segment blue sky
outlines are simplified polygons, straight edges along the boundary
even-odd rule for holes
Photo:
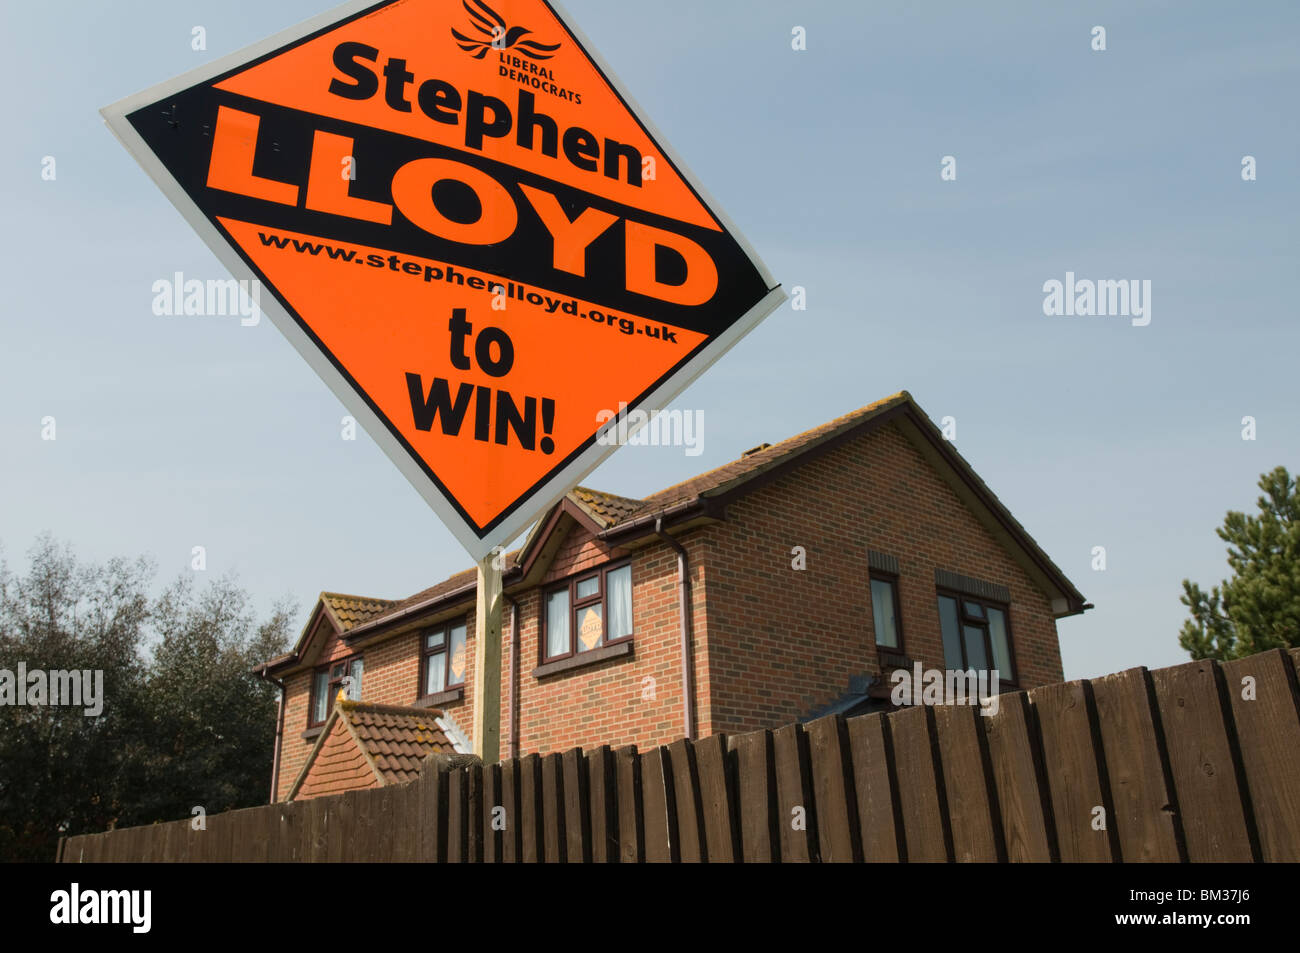
[[[1215,530],[1227,509],[1253,509],[1258,474],[1280,464],[1300,468],[1295,356],[1300,350],[1296,297],[1300,8],[1284,3],[918,4],[914,3],[567,0],[566,8],[783,284],[807,288],[807,311],[779,310],[674,402],[705,413],[704,454],[688,458],[680,448],[624,447],[584,483],[638,497],[904,388],[935,418],[956,417],[958,448],[1097,608],[1059,625],[1067,678],[1179,663],[1180,580],[1218,581],[1227,570]],[[235,572],[263,608],[287,594],[306,612],[320,589],[401,598],[469,565],[463,551],[369,438],[340,440],[342,407],[267,320],[250,329],[234,318],[154,316],[152,282],[172,275],[223,278],[221,266],[101,123],[98,108],[322,12],[320,0],[142,2],[6,4],[0,10],[7,125],[0,161],[4,214],[0,259],[6,297],[0,351],[0,542],[15,566],[41,531],[72,542],[85,558],[151,553],[165,578],[188,570],[192,546],[206,546],[209,573]],[[1042,284],[1069,271],[1081,277],[1152,281],[1151,324],[1134,328],[1125,317],[1045,317]],[[942,156],[956,157],[957,180],[940,181]],[[1257,440],[1241,440],[1241,417],[1256,417]],[[1257,158],[1258,180],[1241,180],[1244,155]],[[1091,570],[1091,549],[1106,546],[1107,570]],[[57,418],[57,441],[40,439],[44,416]],[[191,50],[193,26],[206,28],[207,51]],[[791,50],[792,27],[806,28],[807,50]],[[1105,26],[1107,50],[1091,50],[1093,26]],[[56,157],[57,180],[41,180],[44,156]]]

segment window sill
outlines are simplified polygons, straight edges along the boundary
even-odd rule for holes
[[[303,732],[301,736],[303,740],[311,740],[317,737],[323,729],[324,725],[322,724],[309,728]]]
[[[883,670],[891,670],[899,668],[912,669],[913,659],[897,649],[885,647],[878,647],[878,661]]]
[[[427,708],[438,707],[461,702],[464,697],[464,685],[450,690],[421,697],[411,706],[417,708]]]
[[[630,657],[633,653],[633,641],[626,641],[580,653],[574,656],[557,661],[546,663],[533,670],[533,677],[539,679],[593,665],[615,658]]]

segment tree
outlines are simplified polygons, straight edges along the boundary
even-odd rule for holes
[[[276,721],[276,692],[273,686],[251,674],[256,665],[283,652],[292,618],[292,609],[280,604],[266,622],[258,625],[248,605],[248,595],[230,579],[220,579],[198,594],[191,578],[181,578],[164,592],[154,610],[154,627],[160,637],[144,687],[150,720],[143,726],[143,742],[134,766],[142,772],[135,805],[141,816],[173,818],[189,816],[194,805],[213,813],[265,802],[269,789]]]
[[[145,586],[153,570],[147,561],[112,560],[101,566],[81,565],[69,550],[45,536],[33,547],[28,575],[18,579],[0,562],[0,669],[16,674],[20,667],[42,671],[88,669],[103,672],[104,711],[97,717],[86,717],[81,708],[6,704],[0,711],[0,858],[50,860],[61,828],[70,832],[104,830],[121,815],[122,794],[117,782],[133,725],[138,721],[139,690],[144,668],[139,652],[150,604]]]
[[[1178,642],[1195,658],[1233,659],[1280,647],[1300,646],[1300,498],[1296,482],[1283,466],[1261,476],[1258,485],[1264,494],[1257,499],[1258,516],[1229,511],[1217,533],[1228,545],[1228,563],[1233,575],[1206,593],[1195,583],[1184,579],[1181,602],[1190,609],[1191,618],[1184,622]]]
[[[199,591],[190,577],[178,580],[153,599],[148,593],[155,570],[148,560],[112,559],[102,565],[86,565],[47,536],[32,547],[28,573],[19,578],[0,560],[0,672],[89,670],[103,672],[102,712],[88,717],[83,707],[0,703],[0,860],[51,860],[58,836],[188,817],[194,805],[213,812],[265,802],[276,726],[274,688],[251,674],[255,665],[284,651],[293,610],[281,604],[259,625],[250,610],[248,596],[231,579],[221,579]]]

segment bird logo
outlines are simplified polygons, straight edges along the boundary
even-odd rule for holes
[[[483,59],[490,50],[512,50],[533,60],[549,60],[560,48],[560,44],[548,45],[524,37],[532,35],[532,30],[519,26],[509,27],[504,18],[482,0],[462,0],[462,4],[470,16],[472,27],[481,37],[468,36],[452,27],[451,32],[461,49],[469,53],[476,59]]]

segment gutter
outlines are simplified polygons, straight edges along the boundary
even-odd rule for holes
[[[260,671],[260,677],[278,687],[279,691],[277,722],[274,750],[272,774],[271,795],[268,803],[272,804],[277,803],[279,772],[280,774],[282,739],[285,713],[286,687],[284,682],[270,676],[265,665]]]
[[[502,589],[502,598],[511,608],[511,632],[509,676],[508,723],[508,757],[513,759],[519,756],[519,737],[520,731],[518,697],[519,635],[519,604]]]
[[[698,495],[686,500],[627,522],[619,523],[595,535],[603,541],[610,541],[644,528],[651,528],[654,533],[661,536],[660,527],[665,518],[674,517],[693,510],[699,510],[701,514],[707,514],[710,509],[710,499],[703,496]]]
[[[1094,604],[1090,602],[1084,602],[1077,608],[1054,617],[1055,619],[1059,619],[1071,617],[1083,614],[1085,612],[1096,608]]]
[[[683,709],[684,735],[687,740],[694,740],[694,692],[691,665],[691,594],[689,576],[689,558],[687,552],[680,542],[663,531],[661,517],[655,520],[654,533],[677,553],[679,588],[679,613],[681,637],[681,658],[683,686]]]

